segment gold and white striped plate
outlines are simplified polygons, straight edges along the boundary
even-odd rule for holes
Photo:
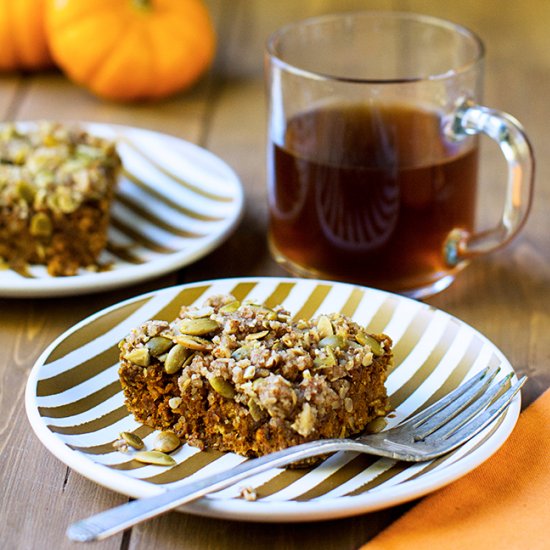
[[[226,239],[240,220],[244,203],[242,186],[235,172],[222,160],[210,152],[184,140],[152,131],[124,126],[93,123],[79,123],[81,127],[96,135],[116,140],[118,151],[123,163],[123,169],[112,208],[107,247],[100,258],[100,263],[109,266],[108,270],[95,273],[83,270],[73,277],[50,277],[43,266],[32,266],[24,272],[0,269],[0,296],[29,297],[72,295],[106,290],[147,280],[185,266],[209,253]],[[34,122],[17,123],[22,129],[31,128]]]
[[[79,473],[104,486],[133,497],[143,497],[239,464],[245,458],[229,453],[202,451],[185,444],[173,454],[178,464],[169,468],[139,464],[128,455],[114,450],[112,445],[121,431],[135,431],[150,445],[155,436],[151,429],[139,425],[126,410],[117,374],[118,342],[134,327],[151,318],[173,320],[182,304],[201,304],[208,295],[231,292],[239,299],[256,299],[272,306],[281,303],[297,318],[308,318],[322,312],[342,312],[376,332],[385,332],[393,338],[396,363],[387,380],[387,387],[396,413],[388,420],[388,428],[428,405],[489,364],[502,367],[499,377],[514,371],[504,355],[480,333],[454,317],[416,301],[380,291],[341,283],[287,278],[240,278],[216,280],[167,288],[134,298],[104,310],[81,322],[56,340],[41,356],[31,372],[26,391],[26,406],[31,425],[42,442],[55,456]],[[480,464],[498,449],[512,431],[520,410],[519,395],[504,415],[470,442],[445,457],[420,464],[410,464],[353,453],[336,453],[314,468],[299,470],[274,469],[251,479],[247,484],[256,488],[258,500],[251,502],[239,498],[239,487],[230,488],[186,506],[183,510],[197,514],[254,521],[300,521],[342,517],[383,508],[421,496],[455,480]]]

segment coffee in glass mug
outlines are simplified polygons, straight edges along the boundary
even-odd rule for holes
[[[294,274],[354,282],[421,298],[445,288],[471,257],[503,245],[518,231],[526,217],[530,203],[533,172],[531,149],[519,123],[505,114],[482,107],[475,102],[480,95],[483,46],[474,34],[451,23],[413,14],[364,12],[321,17],[290,25],[274,34],[268,44],[269,135],[268,152],[268,186],[270,219],[269,242],[274,258]],[[504,216],[498,227],[482,234],[475,233],[479,138],[482,132],[498,140],[511,167]]]

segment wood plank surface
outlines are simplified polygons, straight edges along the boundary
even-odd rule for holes
[[[195,88],[159,103],[123,104],[100,101],[55,71],[33,75],[7,75],[0,77],[0,117],[4,120],[49,119],[94,121],[138,126],[175,135],[206,147],[225,160],[237,171],[245,187],[246,207],[242,223],[224,244],[206,257],[176,273],[124,289],[80,297],[41,299],[0,299],[0,548],[30,550],[77,548],[63,534],[69,522],[126,501],[125,497],[84,479],[51,455],[33,434],[24,412],[24,390],[27,376],[38,356],[54,338],[83,318],[107,306],[144,292],[182,282],[233,276],[285,274],[269,256],[266,244],[267,212],[265,182],[265,102],[262,75],[262,51],[267,35],[279,26],[291,20],[332,11],[365,8],[365,1],[341,0],[232,0],[209,0],[208,4],[216,21],[220,44],[215,66]],[[522,121],[534,145],[538,160],[536,193],[530,218],[519,238],[502,250],[473,262],[450,288],[426,302],[453,314],[486,335],[504,352],[519,373],[531,376],[523,393],[526,405],[550,386],[550,247],[547,240],[550,233],[550,166],[546,134],[550,112],[547,93],[550,71],[550,2],[540,0],[518,3],[495,0],[448,2],[433,0],[378,0],[367,3],[371,9],[411,10],[444,17],[472,28],[483,38],[487,49],[485,103],[509,112]],[[275,524],[228,521],[171,513],[88,548],[109,549],[251,549],[255,548],[296,549],[354,549],[360,546],[414,503],[360,516],[321,523]],[[483,149],[480,220],[493,224],[501,208],[505,170],[498,149],[487,142]]]

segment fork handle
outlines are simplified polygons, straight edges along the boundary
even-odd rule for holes
[[[326,440],[309,442],[246,461],[232,469],[218,473],[203,479],[174,488],[153,496],[131,501],[74,523],[67,530],[67,535],[72,541],[87,542],[101,540],[137,524],[209,494],[223,489],[238,482],[273,468],[283,466],[293,462],[341,450],[356,451],[365,449],[365,444],[360,444],[350,440],[340,439],[328,439]]]

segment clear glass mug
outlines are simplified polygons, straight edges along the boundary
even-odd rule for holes
[[[291,24],[274,33],[267,42],[266,75],[268,98],[268,155],[269,245],[274,259],[295,275],[348,281],[422,298],[446,288],[470,259],[503,246],[519,231],[527,218],[532,198],[534,160],[531,146],[520,124],[512,116],[481,105],[484,49],[481,39],[465,28],[443,20],[417,14],[390,12],[361,12],[323,16]],[[497,142],[508,163],[508,179],[502,216],[496,227],[479,233],[474,226],[478,180],[479,134],[485,134]]]

